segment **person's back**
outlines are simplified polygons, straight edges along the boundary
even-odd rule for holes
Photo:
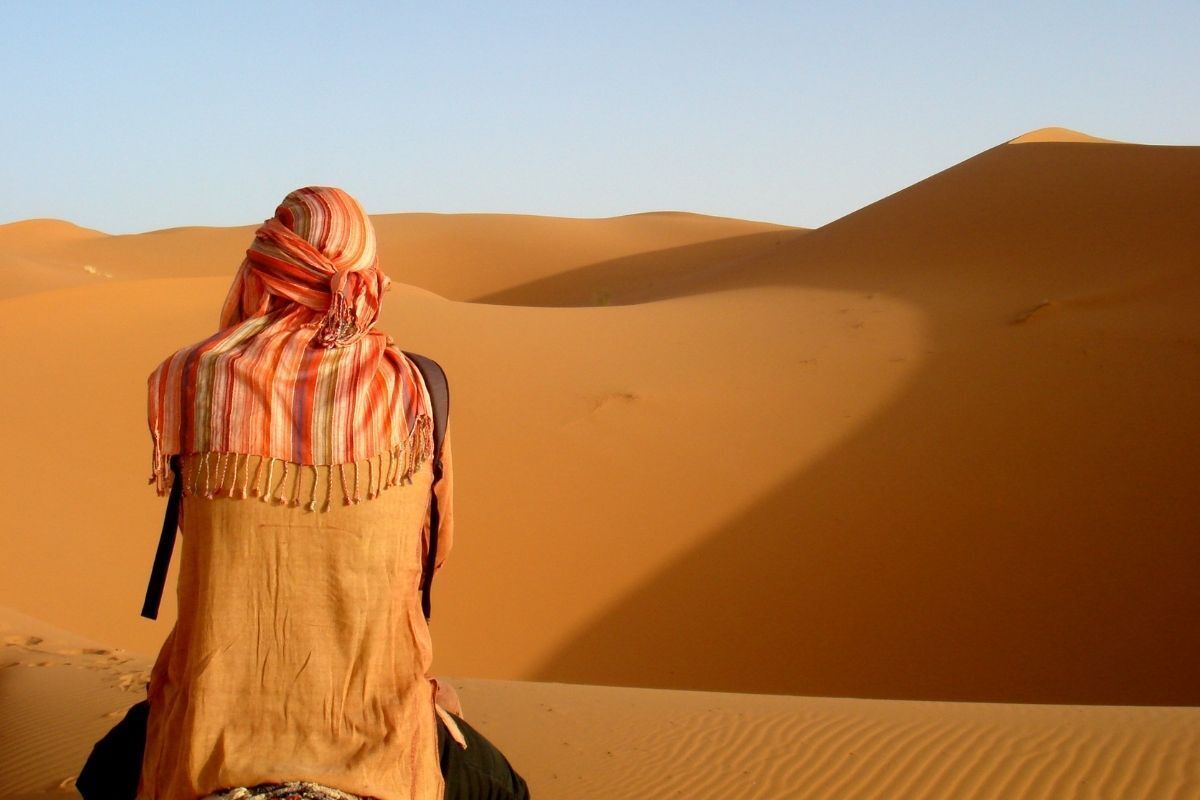
[[[409,798],[528,797],[524,782],[488,741],[438,704],[438,684],[427,676],[433,652],[421,604],[422,568],[440,568],[453,541],[451,450],[448,431],[436,465],[431,396],[417,365],[374,326],[389,280],[377,267],[373,227],[355,200],[337,188],[309,187],[292,192],[258,231],[223,305],[219,332],[166,358],[148,379],[148,418],[154,446],[152,484],[164,496],[174,483],[173,458],[181,466],[182,534],[177,623],[165,641],[151,674],[138,800],[194,800],[199,797],[334,797]],[[440,534],[430,554],[431,497],[437,497]]]
[[[305,780],[361,796],[439,798],[443,794],[432,687],[427,677],[433,653],[420,602],[422,532],[433,475],[429,460],[412,474],[412,483],[392,486],[371,502],[343,505],[340,479],[328,480],[329,467],[310,469],[291,463],[284,480],[282,463],[269,471],[258,457],[235,461],[218,478],[215,454],[186,456],[183,472],[201,486],[207,481],[215,496],[190,495],[184,499],[178,620],[153,669],[148,695],[151,702],[141,795],[147,798],[198,797],[217,790],[252,786],[265,781]],[[290,500],[332,487],[333,501],[328,512],[312,513],[303,505],[246,501],[226,496],[249,485],[257,470],[263,490],[272,471],[272,494]],[[379,469],[364,462],[358,466],[364,492],[377,485]]]

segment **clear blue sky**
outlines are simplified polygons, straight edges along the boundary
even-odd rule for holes
[[[10,2],[0,3],[0,222],[52,216],[117,234],[187,225],[236,225],[262,222],[290,189],[309,184],[337,185],[356,195],[370,213],[413,211],[524,213],[594,218],[654,210],[681,210],[806,226],[823,224],[1029,129],[1056,124],[1108,138],[1159,144],[1200,144],[1200,3],[744,2],[563,2],[222,3]]]

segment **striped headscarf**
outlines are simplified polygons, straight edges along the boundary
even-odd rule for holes
[[[373,225],[356,200],[343,190],[327,187],[304,187],[288,194],[272,216],[259,227],[224,301],[217,334],[179,350],[160,363],[148,378],[148,418],[153,441],[153,482],[160,496],[170,490],[170,456],[203,452],[205,476],[237,473],[238,461],[256,454],[269,480],[262,490],[257,469],[251,488],[248,473],[242,486],[225,489],[225,496],[273,499],[270,476],[279,460],[286,471],[290,464],[313,465],[326,465],[340,468],[345,503],[360,501],[356,463],[366,458],[375,471],[366,498],[410,478],[433,449],[431,400],[418,368],[385,333],[374,329],[382,298],[391,282],[379,269]],[[204,497],[221,495],[223,480],[205,481]],[[345,467],[354,464],[354,490],[346,490]],[[184,494],[195,493],[185,475]],[[306,508],[316,511],[315,495]]]

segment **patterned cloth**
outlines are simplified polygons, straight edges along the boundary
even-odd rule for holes
[[[218,333],[175,352],[156,367],[148,379],[148,420],[153,442],[151,482],[161,496],[170,489],[170,456],[179,453],[215,453],[215,459],[203,461],[200,474],[184,475],[184,494],[259,498],[300,506],[300,497],[275,497],[273,485],[275,464],[338,465],[346,505],[363,499],[357,462],[368,458],[366,499],[406,480],[433,450],[432,404],[417,366],[395,346],[391,337],[374,329],[381,300],[391,282],[379,269],[373,225],[356,200],[339,188],[307,187],[288,193],[272,218],[259,227],[224,301]],[[267,458],[267,468],[245,476],[241,486],[226,485],[226,478],[249,454]],[[313,483],[306,509],[317,511],[319,490]],[[354,464],[354,491],[347,488],[346,466]],[[325,493],[324,508],[329,508],[330,486]]]
[[[283,783],[264,783],[249,787],[237,787],[206,795],[201,800],[372,800],[358,795],[351,794],[313,782],[294,781]]]

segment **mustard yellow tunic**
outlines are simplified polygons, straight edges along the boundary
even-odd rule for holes
[[[359,470],[364,500],[343,506],[341,482],[324,468],[290,466],[288,482],[280,481],[276,496],[308,498],[310,489],[332,487],[329,510],[224,496],[185,495],[182,502],[177,621],[158,654],[149,685],[150,711],[138,800],[193,800],[222,788],[302,779],[379,800],[439,799],[444,791],[437,750],[436,714],[454,723],[435,702],[435,687],[428,675],[432,657],[430,634],[421,610],[419,582],[427,542],[432,466],[428,459],[412,474],[413,482],[389,486],[370,499],[365,461]],[[442,453],[443,475],[437,486],[440,515],[438,564],[450,550],[453,533],[451,444],[447,436]],[[260,459],[251,455],[219,479],[236,493],[247,484]],[[184,474],[194,473],[199,455],[185,456]],[[278,482],[283,462],[273,462],[274,480]]]

